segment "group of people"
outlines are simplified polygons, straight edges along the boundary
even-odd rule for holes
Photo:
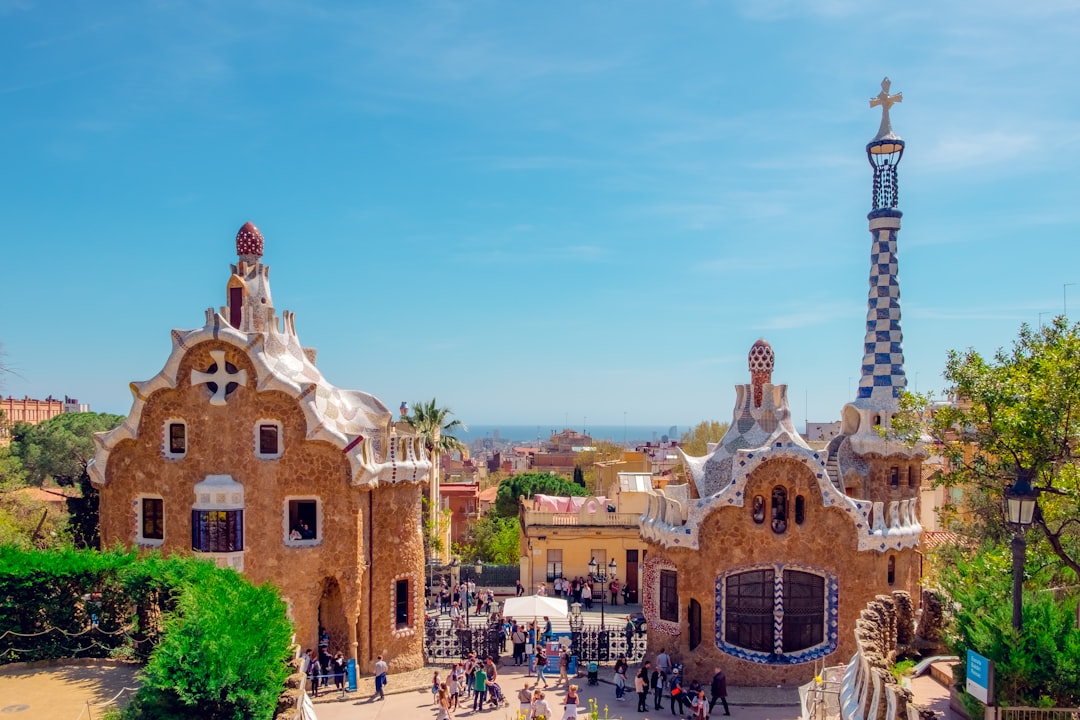
[[[451,712],[458,711],[463,695],[466,703],[471,697],[473,713],[484,710],[486,704],[492,707],[499,707],[508,704],[497,680],[498,672],[494,659],[490,656],[484,659],[477,658],[476,653],[470,653],[464,662],[457,663],[453,666],[446,679],[442,680],[438,671],[434,673],[432,684],[433,703],[438,707],[437,720],[452,720]]]
[[[592,610],[593,599],[602,595],[604,591],[603,584],[590,573],[587,577],[578,576],[574,578],[556,577],[553,583],[554,597],[563,597],[573,603],[579,603],[587,610]],[[610,592],[609,599],[610,604],[617,605],[620,591],[625,594],[627,590],[620,583],[618,579],[613,577],[608,582],[607,588]],[[537,587],[537,594],[546,596],[546,585],[542,584]],[[624,602],[629,603],[629,598],[624,598]]]
[[[643,661],[633,681],[638,698],[638,712],[648,712],[649,695],[652,694],[653,710],[658,711],[662,710],[665,695],[669,698],[671,714],[682,718],[686,712],[694,720],[703,720],[710,715],[718,703],[722,705],[725,715],[731,715],[727,700],[727,689],[726,676],[721,668],[716,667],[708,689],[710,695],[706,698],[706,689],[696,680],[687,682],[682,675],[681,667],[673,663],[666,650],[662,649],[656,658],[655,667],[651,661]],[[627,683],[628,664],[624,656],[617,658],[614,670],[616,700],[624,700]]]
[[[320,688],[327,688],[332,681],[336,690],[343,691],[348,663],[342,652],[331,653],[329,648],[330,642],[329,632],[320,626],[319,633],[318,650],[307,648],[302,657],[301,671],[305,674],[310,684],[312,697],[318,696]]]
[[[440,614],[449,614],[452,625],[464,627],[466,622],[466,608],[471,608],[475,603],[475,615],[481,615],[490,611],[494,606],[494,592],[491,588],[478,590],[473,580],[463,581],[451,587],[447,582],[446,578],[440,578],[439,587],[432,589],[432,596],[429,600],[429,604],[437,605]]]

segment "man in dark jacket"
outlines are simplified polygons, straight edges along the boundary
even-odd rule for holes
[[[709,707],[710,715],[718,700],[722,703],[724,710],[724,715],[730,715],[728,704],[726,698],[727,694],[726,681],[726,676],[721,668],[717,667],[711,683],[711,697]]]

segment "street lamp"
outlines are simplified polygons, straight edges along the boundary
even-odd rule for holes
[[[478,578],[482,575],[483,569],[483,564],[481,560],[477,559],[474,565],[474,571],[477,578],[477,585],[479,586]],[[477,614],[479,614],[479,609],[480,605],[479,600],[481,591],[478,586],[477,590],[478,608]]]
[[[609,574],[598,572],[600,567],[594,556],[590,561],[588,565],[589,570],[595,580],[601,584],[600,596],[601,606],[601,629],[604,630],[605,616],[605,587],[608,577],[614,577],[617,568],[617,564],[613,557],[608,566]]]
[[[1009,522],[1013,527],[1013,537],[1011,542],[1012,558],[1013,592],[1012,626],[1018,632],[1022,630],[1022,588],[1026,551],[1026,530],[1032,523],[1039,493],[1038,489],[1032,487],[1031,480],[1033,473],[1032,469],[1017,468],[1017,480],[1004,491]]]

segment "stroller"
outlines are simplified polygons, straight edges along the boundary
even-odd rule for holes
[[[587,668],[587,681],[589,686],[594,686],[598,685],[598,673],[599,669],[598,662],[594,661],[589,661]]]
[[[487,684],[488,699],[492,707],[500,707],[507,703],[506,702],[505,696],[498,683],[490,681]]]

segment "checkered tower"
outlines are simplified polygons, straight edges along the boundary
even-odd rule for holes
[[[845,409],[844,434],[866,434],[870,440],[880,427],[888,428],[897,409],[900,392],[906,387],[897,258],[897,240],[902,214],[898,208],[898,183],[897,168],[904,151],[904,141],[893,132],[889,115],[891,106],[902,101],[902,94],[889,95],[890,80],[885,78],[879,95],[870,100],[871,107],[882,107],[882,120],[877,134],[866,146],[867,157],[873,170],[873,208],[868,215],[869,229],[872,236],[869,287],[863,357],[857,396]]]

